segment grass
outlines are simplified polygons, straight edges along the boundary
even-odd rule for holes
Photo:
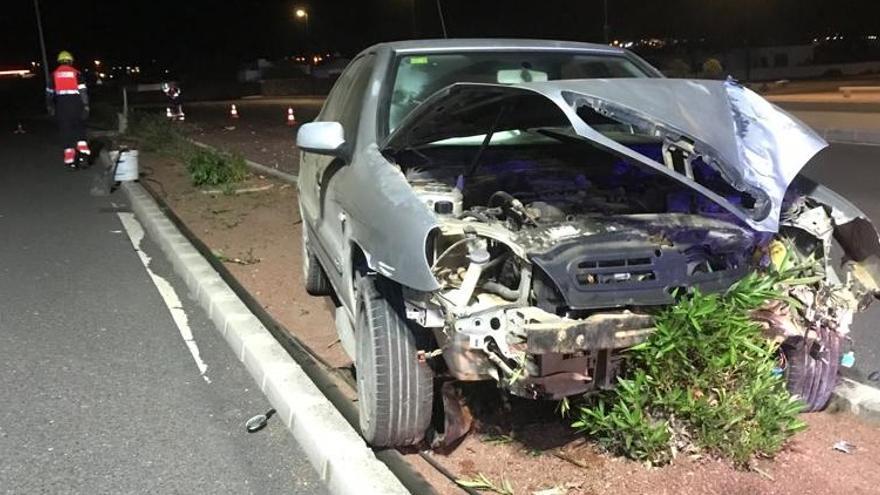
[[[186,167],[194,186],[228,186],[244,180],[248,175],[248,169],[243,157],[237,154],[229,155],[206,149],[197,148],[185,158]]]
[[[141,150],[156,152],[174,156],[179,156],[186,153],[192,146],[185,139],[178,129],[165,116],[153,113],[133,112],[129,118],[129,125],[126,137],[136,140]]]
[[[781,377],[775,373],[777,346],[762,335],[760,327],[750,317],[751,312],[782,296],[779,287],[783,281],[781,274],[751,274],[722,294],[707,295],[696,292],[660,314],[655,319],[656,331],[649,339],[631,350],[631,371],[626,378],[620,378],[617,388],[599,397],[590,407],[579,407],[573,427],[595,438],[610,451],[651,464],[664,464],[680,452],[706,452],[729,459],[739,466],[746,466],[754,456],[771,456],[780,450],[786,440],[806,425],[797,418],[803,406],[789,395]]]
[[[161,153],[178,159],[183,162],[194,186],[221,186],[226,193],[231,194],[234,190],[233,185],[242,181],[248,177],[248,169],[244,158],[237,154],[230,154],[198,147],[189,142],[180,131],[179,127],[162,115],[151,113],[134,113],[131,118],[127,137],[136,141],[142,150]]]

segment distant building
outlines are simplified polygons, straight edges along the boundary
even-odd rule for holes
[[[338,78],[350,62],[348,58],[341,57],[339,58],[335,58],[327,62],[317,66],[313,71],[313,77],[321,79],[329,79],[334,80]]]
[[[795,45],[743,48],[732,50],[724,54],[722,62],[727,72],[737,79],[756,81],[767,81],[785,79],[804,79],[834,76],[853,76],[880,72],[880,61],[825,63],[816,63],[816,43],[805,45]]]
[[[257,82],[263,79],[264,73],[267,69],[274,67],[274,62],[261,58],[253,62],[244,65],[238,70],[238,82]]]

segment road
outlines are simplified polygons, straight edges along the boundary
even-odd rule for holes
[[[120,191],[108,198],[90,197],[91,171],[67,172],[61,165],[60,150],[51,145],[49,125],[27,122],[28,135],[12,135],[13,123],[0,121],[0,295],[0,493],[278,493],[301,494],[326,493],[316,474],[277,416],[261,431],[249,435],[242,426],[247,418],[270,409],[267,401],[172,270],[159,249],[147,238],[140,241],[137,226]]]
[[[841,194],[857,205],[874,221],[875,225],[880,226],[880,197],[877,193],[877,185],[880,180],[880,146],[833,144],[813,159],[804,170],[805,174]],[[870,382],[866,379],[872,372],[880,370],[880,301],[876,301],[867,312],[857,316],[851,334],[856,360],[855,366],[843,373],[852,378],[880,388],[880,382],[874,381]]]

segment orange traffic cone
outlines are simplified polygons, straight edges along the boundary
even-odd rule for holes
[[[230,118],[234,119],[238,119],[239,115],[235,104],[232,104],[230,110]]]
[[[26,132],[23,127],[21,123],[19,123],[18,122],[17,127],[13,132],[15,134],[25,134]]]
[[[297,124],[295,117],[293,109],[289,106],[287,113],[287,117],[286,122],[287,126],[293,126]]]

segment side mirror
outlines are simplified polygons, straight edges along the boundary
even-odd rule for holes
[[[336,156],[343,156],[345,149],[344,131],[342,125],[338,122],[310,122],[302,125],[299,129],[297,135],[296,144],[299,149],[304,151],[323,155]]]

